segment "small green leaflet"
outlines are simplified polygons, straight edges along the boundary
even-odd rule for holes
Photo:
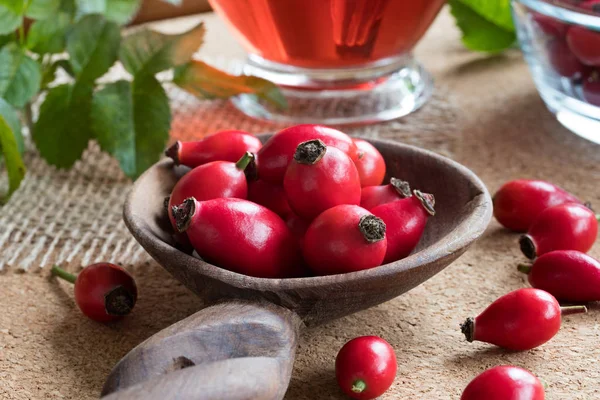
[[[0,51],[0,96],[15,107],[20,108],[24,106],[32,97],[36,95],[40,88],[41,76],[40,68],[38,63],[27,55],[15,42],[4,46]]]
[[[119,54],[119,58],[127,70],[133,75],[154,75],[159,72],[184,64],[192,59],[192,55],[202,46],[205,29],[202,22],[188,31],[179,35],[168,35],[145,29],[134,33],[124,38]]]
[[[121,25],[128,23],[138,11],[141,4],[141,0],[77,0],[78,14],[80,15],[93,14],[103,14],[108,20],[113,21]]]
[[[73,84],[67,84],[54,87],[49,91],[45,100],[41,106],[38,119],[34,127],[32,137],[42,157],[50,164],[62,168],[70,168],[79,159],[86,148],[90,137],[90,112],[93,88],[88,82],[77,82]]]
[[[280,109],[285,109],[287,105],[285,98],[277,86],[271,82],[254,76],[233,76],[214,68],[203,62],[195,60],[175,69],[174,82],[183,89],[199,97],[210,99],[217,98],[227,98],[241,94],[253,94],[269,102],[276,107]]]
[[[29,50],[39,54],[54,54],[63,52],[65,50],[66,38],[66,33],[70,23],[70,17],[65,13],[61,12],[50,19],[36,21],[32,24],[28,33],[26,45]]]
[[[9,188],[7,193],[0,198],[1,203],[6,203],[14,191],[18,189],[25,175],[26,170],[19,150],[19,146],[14,133],[20,132],[20,126],[18,117],[10,105],[0,98],[0,144],[9,180]]]
[[[516,40],[516,36],[510,13],[510,5],[508,0],[449,0],[449,4],[451,8],[451,12],[463,34],[462,41],[468,49],[476,51],[488,52],[492,53],[501,51],[513,45]]]
[[[116,60],[121,39],[119,26],[115,22],[107,21],[102,15],[89,15],[84,17],[76,23],[68,33],[66,45],[70,58],[70,63],[76,75],[78,81],[91,83],[106,73]]]
[[[54,17],[60,6],[62,0],[30,0],[26,10],[26,16],[32,19],[39,20],[48,19],[46,18]]]
[[[22,23],[22,16],[24,9],[25,4],[24,0],[0,0],[0,35],[8,34],[15,31]]]
[[[16,140],[18,148],[20,154],[24,154],[25,148],[24,139],[22,134],[21,123],[18,115],[16,112],[4,99],[0,98],[0,116],[3,116],[6,122],[11,129]]]
[[[138,77],[133,82],[123,81],[114,82],[94,94],[91,116],[94,134],[102,149],[115,157],[126,175],[133,179],[137,177],[159,159],[162,152],[168,140],[171,118],[168,98],[163,88],[155,78],[150,76]]]

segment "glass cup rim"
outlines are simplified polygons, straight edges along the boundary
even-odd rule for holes
[[[532,10],[544,15],[549,16],[561,21],[589,28],[595,30],[600,31],[600,15],[594,13],[590,11],[582,9],[574,5],[563,3],[558,3],[552,0],[511,0],[515,3],[519,3],[527,7]]]

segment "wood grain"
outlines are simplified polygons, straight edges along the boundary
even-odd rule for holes
[[[295,313],[268,303],[252,303],[236,300],[231,300],[207,308],[159,332],[135,348],[117,364],[107,379],[102,392],[105,396],[115,392],[109,399],[146,399],[151,400],[174,399],[217,399],[232,400],[252,398],[257,399],[282,399],[290,380],[297,342],[300,322]]]

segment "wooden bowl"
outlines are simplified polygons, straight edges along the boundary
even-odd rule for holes
[[[132,234],[154,259],[191,290],[210,302],[220,302],[166,329],[135,348],[116,366],[106,383],[103,394],[113,393],[109,398],[166,398],[187,388],[191,398],[212,399],[234,399],[251,398],[278,399],[283,397],[291,372],[298,329],[317,325],[387,301],[406,292],[435,275],[461,255],[486,229],[492,214],[492,203],[485,186],[470,170],[455,162],[431,152],[392,141],[369,140],[381,153],[386,161],[388,177],[393,176],[409,181],[412,187],[434,194],[436,201],[436,215],[428,220],[425,232],[416,250],[408,258],[367,270],[337,275],[288,279],[270,279],[249,277],[214,266],[177,249],[172,238],[173,233],[164,209],[163,201],[185,169],[175,168],[170,160],[163,160],[152,167],[136,181],[124,208],[124,219]],[[244,368],[246,378],[234,386],[223,373]],[[201,373],[204,386],[195,389],[188,383]],[[205,387],[207,373],[216,382],[213,393]],[[179,364],[193,366],[192,371],[174,371]],[[240,365],[241,359],[247,362],[249,357],[255,359],[248,365]],[[245,351],[231,350],[242,343]],[[211,343],[194,349],[193,343]],[[250,330],[238,332],[243,326]]]

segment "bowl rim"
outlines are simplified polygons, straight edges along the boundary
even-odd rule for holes
[[[289,291],[327,287],[337,284],[357,284],[394,276],[403,272],[436,262],[465,249],[483,234],[491,220],[492,214],[492,201],[486,186],[471,170],[459,163],[429,150],[391,140],[354,136],[367,141],[374,145],[389,145],[433,159],[452,168],[464,176],[476,191],[471,201],[471,211],[460,224],[453,227],[443,238],[449,237],[458,231],[462,234],[447,241],[441,239],[427,247],[403,259],[366,270],[334,275],[296,278],[261,278],[244,275],[218,267],[177,249],[154,235],[141,218],[137,217],[132,203],[137,190],[152,171],[157,168],[172,165],[172,160],[164,159],[156,163],[141,175],[134,183],[127,196],[123,210],[123,220],[134,237],[150,255],[161,253],[176,262],[194,266],[199,274],[237,288],[262,291]],[[154,251],[148,251],[150,245]]]
[[[597,30],[600,29],[600,14],[582,8],[574,4],[569,4],[552,0],[512,0],[513,3],[519,3],[534,11],[544,15],[549,16],[558,20],[580,26],[582,26]]]

